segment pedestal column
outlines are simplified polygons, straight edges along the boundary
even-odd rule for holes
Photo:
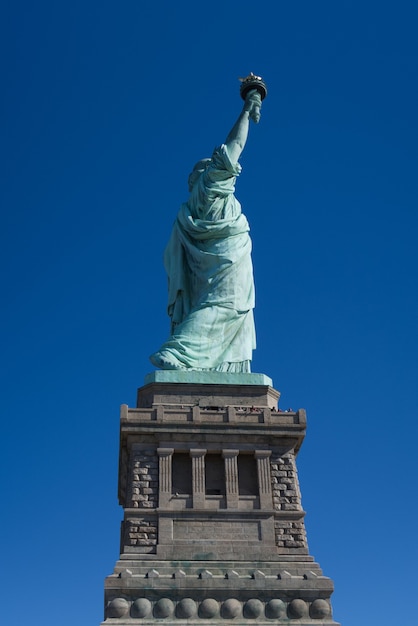
[[[227,449],[228,450],[222,450],[222,455],[224,459],[225,467],[226,497],[227,508],[238,508],[239,492],[237,459],[239,451]]]
[[[193,508],[204,508],[205,500],[205,458],[206,450],[200,449],[190,449],[190,455],[192,459],[192,478],[193,500]]]
[[[159,507],[168,507],[172,496],[172,457],[174,450],[173,448],[157,448],[157,453],[159,457]]]
[[[270,462],[271,450],[256,450],[254,454],[257,461],[258,482],[259,488],[260,508],[272,508],[272,494],[270,468]]]

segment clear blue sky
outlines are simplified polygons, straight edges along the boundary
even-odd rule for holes
[[[257,298],[256,319],[258,342],[252,371],[268,373],[282,394],[281,406],[308,409],[308,435],[298,459],[310,551],[335,582],[334,617],[345,626],[415,624],[417,538],[416,534],[418,330],[417,270],[418,188],[417,8],[414,2],[241,0],[219,3],[121,1],[24,2],[16,0],[3,9],[1,32],[2,86],[1,242],[2,420],[2,621],[15,626],[98,625],[102,618],[103,577],[111,573],[119,552],[119,525],[122,515],[116,501],[119,403],[135,404],[136,390],[152,368],[147,359],[166,337],[168,326],[162,253],[179,204],[187,198],[187,176],[192,165],[224,140],[241,107],[237,77],[253,71],[264,76],[270,88],[258,127],[252,126],[236,191],[252,227]]]

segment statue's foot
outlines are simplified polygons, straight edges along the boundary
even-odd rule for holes
[[[169,370],[178,370],[185,369],[168,357],[168,353],[164,351],[160,351],[153,354],[149,357],[152,364],[156,367],[160,369]]]

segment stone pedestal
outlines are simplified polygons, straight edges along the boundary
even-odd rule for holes
[[[306,421],[305,411],[282,412],[277,409],[279,393],[272,388],[270,379],[261,375],[158,372],[147,377],[145,386],[138,390],[137,408],[121,407],[119,500],[124,509],[121,536],[121,552],[114,571],[105,581],[105,625],[164,624],[226,624],[233,620],[234,624],[284,624],[338,626],[332,619],[330,599],[333,589],[332,581],[324,575],[308,550],[295,460],[305,435]]]

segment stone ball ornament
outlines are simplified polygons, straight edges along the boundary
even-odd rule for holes
[[[322,619],[331,616],[331,608],[329,603],[324,599],[317,599],[312,602],[310,609],[310,614],[311,618],[316,619]]]
[[[154,606],[154,616],[157,618],[164,618],[172,616],[174,612],[174,605],[173,601],[168,598],[162,598],[156,602]]]
[[[286,606],[284,602],[279,599],[272,599],[266,604],[265,613],[267,618],[273,619],[277,619],[286,616]]]
[[[107,616],[110,618],[119,618],[124,616],[128,613],[130,606],[129,602],[123,598],[115,598],[109,602],[107,609]]]
[[[214,617],[218,615],[219,609],[219,604],[215,599],[211,598],[207,598],[200,604],[199,609],[199,617],[209,619]]]
[[[249,600],[244,604],[243,613],[245,618],[250,619],[256,619],[262,615],[264,608],[263,604],[258,598],[254,598]]]
[[[152,608],[151,602],[146,598],[139,598],[133,602],[131,609],[131,617],[136,618],[144,618],[151,614]]]
[[[176,617],[182,619],[189,619],[195,617],[197,613],[197,609],[196,602],[191,598],[184,598],[177,604],[176,611]]]
[[[228,619],[233,619],[237,617],[241,614],[241,602],[233,598],[231,598],[223,602],[221,612],[223,618]]]
[[[300,619],[307,616],[309,611],[307,604],[304,600],[300,599],[293,599],[288,606],[288,614],[290,618],[296,619]]]
[[[239,78],[241,83],[240,90],[240,94],[243,100],[245,100],[247,95],[250,91],[254,89],[258,91],[260,95],[262,101],[267,95],[267,87],[265,83],[261,77],[255,75],[251,72],[247,77],[243,78]]]

